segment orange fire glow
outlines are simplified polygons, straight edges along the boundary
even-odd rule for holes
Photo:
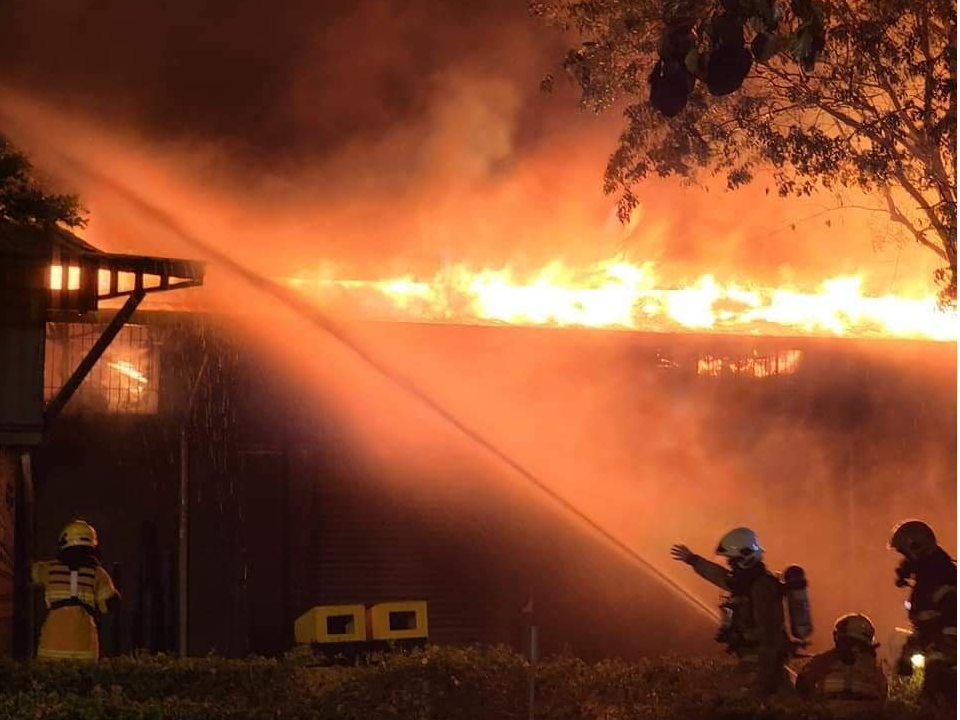
[[[140,384],[148,384],[148,378],[139,371],[134,364],[126,360],[121,360],[108,363],[109,367],[115,370],[119,373],[135,381]]]
[[[64,289],[64,269],[62,265],[52,265],[50,268],[50,290],[60,290]],[[67,266],[67,280],[66,289],[71,290],[77,290],[80,286],[80,280],[81,268],[78,266]]]
[[[763,378],[794,374],[799,366],[803,356],[801,351],[794,349],[780,351],[770,356],[760,355],[755,349],[750,356],[739,358],[729,358],[707,355],[700,358],[697,364],[697,374],[702,376],[719,377],[727,374],[748,377]]]
[[[288,284],[322,304],[346,302],[366,316],[413,321],[573,326],[649,331],[697,331],[778,335],[812,335],[909,338],[949,341],[957,338],[957,315],[939,308],[934,294],[917,297],[864,295],[862,275],[830,277],[812,289],[763,286],[733,282],[721,283],[709,273],[684,286],[665,287],[652,263],[635,264],[618,257],[584,268],[571,268],[559,260],[523,277],[510,268],[473,270],[461,265],[450,266],[427,280],[409,276],[378,280],[340,280],[330,268],[286,279]]]

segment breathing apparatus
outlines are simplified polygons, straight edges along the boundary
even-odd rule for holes
[[[802,647],[806,646],[813,632],[813,628],[809,597],[807,589],[808,585],[804,571],[800,566],[791,565],[784,571],[781,583],[787,606],[791,634]]]
[[[59,551],[56,559],[69,569],[69,597],[57,600],[50,604],[50,610],[73,606],[80,607],[96,620],[98,616],[97,608],[81,599],[79,590],[80,584],[80,569],[85,568],[97,568],[100,564],[100,553],[98,537],[95,528],[85,520],[76,519],[64,527],[58,538]]]

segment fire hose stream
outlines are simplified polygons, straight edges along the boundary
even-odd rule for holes
[[[551,500],[588,527],[628,558],[652,575],[712,621],[716,621],[718,615],[713,608],[686,590],[582,510],[493,443],[468,426],[412,381],[389,367],[319,309],[301,298],[292,291],[250,269],[186,230],[167,212],[145,199],[141,195],[79,160],[61,152],[61,156],[71,167],[111,191],[135,209],[189,245],[284,305],[345,346],[366,365],[423,404],[473,442],[498,459]]]
[[[150,202],[138,193],[73,156],[57,151],[62,160],[74,170],[108,189],[132,207],[189,245],[307,320],[345,346],[362,362],[424,405],[474,443],[495,457],[563,509],[584,524],[629,559],[653,576],[713,622],[717,620],[716,611],[677,583],[591,517],[490,441],[468,426],[412,381],[388,366],[319,309],[297,295],[293,291],[250,269],[208,243],[194,236],[166,211]]]

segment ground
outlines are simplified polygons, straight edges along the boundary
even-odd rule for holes
[[[94,664],[58,663],[0,664],[0,717],[16,720],[87,720],[169,718],[180,720],[338,719],[465,720],[529,718],[529,667],[522,658],[506,648],[429,648],[422,651],[373,657],[364,664],[342,667],[318,666],[309,653],[295,653],[283,659],[227,660],[213,657],[181,660],[160,656],[125,657]],[[535,716],[538,720],[745,720],[749,718],[829,720],[838,716],[829,708],[788,699],[765,703],[741,695],[729,662],[672,658],[640,662],[606,661],[591,664],[571,657],[544,660],[536,669]],[[893,698],[884,706],[842,716],[894,720],[917,720],[939,716],[916,705],[915,683],[894,682]]]

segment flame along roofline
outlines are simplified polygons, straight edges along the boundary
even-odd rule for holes
[[[941,349],[956,356],[958,341],[927,338],[908,338],[880,335],[850,335],[770,333],[757,333],[675,328],[662,331],[576,325],[544,324],[517,324],[502,322],[430,322],[421,320],[349,318],[338,321],[345,328],[360,328],[413,329],[436,332],[466,331],[480,333],[495,332],[516,334],[577,336],[614,339],[633,338],[644,343],[656,344],[668,339],[671,343],[692,344],[707,342],[714,344],[743,344],[778,345],[802,343],[809,346],[841,343],[847,346],[862,345],[913,348],[928,347]],[[136,310],[128,324],[157,325],[184,325],[228,321],[246,316],[242,310],[226,311],[193,310],[174,307],[153,308]],[[67,311],[49,313],[48,319],[53,322],[108,323],[117,312],[115,308],[104,308],[81,316]]]

